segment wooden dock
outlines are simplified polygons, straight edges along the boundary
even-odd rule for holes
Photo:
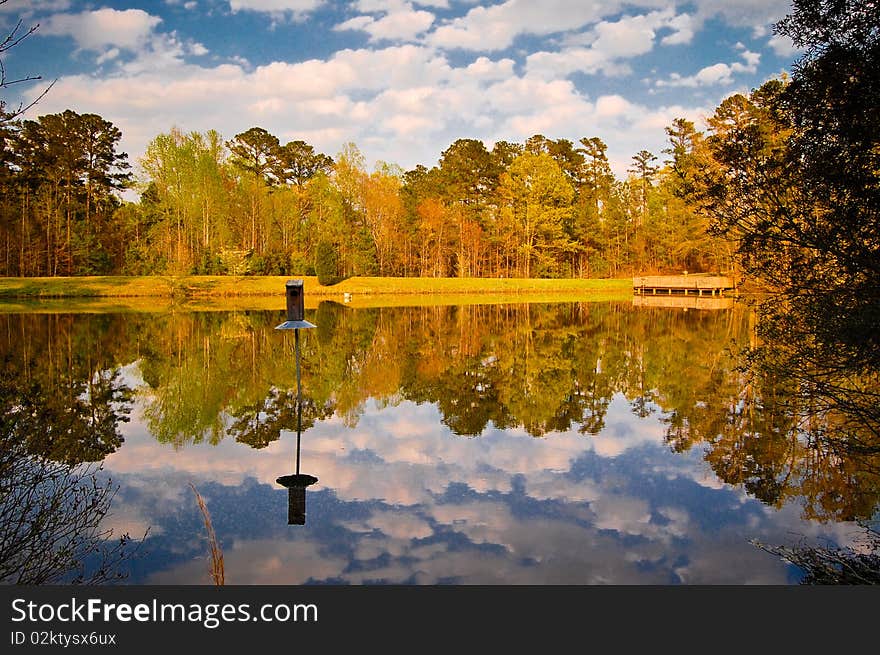
[[[658,276],[639,276],[633,277],[633,290],[636,295],[670,295],[723,296],[725,291],[732,290],[735,286],[732,278],[726,276],[702,274],[694,274],[690,275]]]

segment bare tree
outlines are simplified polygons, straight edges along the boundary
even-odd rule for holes
[[[0,89],[5,89],[16,84],[42,80],[42,76],[28,74],[22,77],[9,77],[4,61],[4,54],[11,49],[21,43],[36,32],[39,27],[39,22],[25,29],[23,20],[19,19],[14,26],[6,35],[0,43]],[[35,105],[47,94],[54,84],[54,79],[36,98],[26,105],[21,101],[18,107],[10,111],[6,109],[7,104],[4,99],[0,99],[0,124],[13,120]],[[0,0],[0,6],[6,4],[9,0]]]
[[[0,584],[106,584],[126,577],[124,564],[134,553],[139,544],[126,534],[114,539],[111,530],[100,527],[108,512],[116,489],[110,480],[101,480],[99,464],[71,465],[28,453],[23,442],[6,432],[0,439]]]
[[[752,540],[752,544],[800,568],[806,574],[800,584],[809,585],[873,585],[880,584],[880,534],[868,525],[862,524],[865,534],[858,548],[832,548],[817,546],[799,545],[794,547],[778,546],[771,546]]]

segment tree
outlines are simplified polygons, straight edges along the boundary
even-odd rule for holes
[[[675,177],[675,183],[685,188],[681,191],[681,195],[685,195],[697,168],[697,157],[696,152],[702,141],[702,135],[697,131],[693,122],[680,117],[673,120],[672,125],[664,128],[670,145],[661,152],[670,156],[665,162]]]
[[[343,276],[358,275],[369,275],[375,271],[375,253],[372,249],[373,243],[366,221],[365,190],[368,175],[365,169],[365,157],[356,145],[351,142],[345,144],[336,158],[333,180],[341,198],[343,230],[338,243],[338,251]]]
[[[718,270],[728,272],[732,269],[732,252],[726,240],[715,238],[710,234],[706,216],[698,211],[689,200],[698,186],[700,177],[715,164],[706,151],[704,135],[697,130],[693,122],[683,118],[675,118],[671,126],[665,128],[669,146],[662,151],[668,156],[661,177],[660,190],[665,210],[665,232],[669,239],[664,249],[667,267],[692,271]]]
[[[783,561],[794,564],[805,572],[801,585],[857,585],[880,584],[880,533],[868,525],[862,525],[865,534],[859,547],[836,548],[803,546],[790,547],[765,545],[755,540],[749,540],[753,545],[779,557]]]
[[[705,143],[707,160],[693,179],[691,202],[709,221],[709,230],[733,243],[738,262],[749,276],[772,288],[781,289],[793,272],[787,268],[797,259],[799,247],[786,236],[800,231],[791,222],[792,215],[785,209],[801,202],[795,199],[803,191],[797,180],[797,168],[789,164],[791,123],[778,102],[785,83],[780,80],[770,80],[747,96],[736,94],[725,99],[707,120],[708,132]]]
[[[850,0],[794,0],[792,13],[777,25],[776,31],[791,38],[797,46],[805,49],[805,54],[794,66],[791,81],[780,95],[780,108],[793,123],[790,162],[797,167],[798,179],[810,209],[805,211],[803,203],[785,209],[791,216],[781,237],[795,239],[811,251],[800,272],[807,274],[806,289],[850,289],[852,294],[877,302],[880,274],[880,192],[880,128],[874,118],[880,110],[880,4]]]
[[[403,227],[404,209],[400,195],[402,171],[398,168],[379,161],[374,172],[364,179],[363,196],[365,223],[372,239],[375,250],[379,275],[387,275],[392,273],[395,260],[399,261],[406,237]]]
[[[293,183],[301,190],[307,182],[319,173],[329,174],[333,166],[333,159],[327,155],[315,152],[314,147],[301,140],[296,140],[288,143],[276,151],[276,167],[275,176],[281,183]]]
[[[440,155],[440,171],[444,192],[444,200],[454,209],[450,214],[454,221],[457,233],[455,266],[457,275],[461,277],[478,274],[482,252],[479,236],[483,228],[488,225],[501,170],[482,141],[474,139],[458,139]]]
[[[495,163],[501,170],[505,170],[518,156],[522,154],[524,149],[521,144],[513,143],[504,140],[496,141],[493,147],[491,153]]]
[[[597,259],[604,255],[608,245],[608,225],[606,219],[607,208],[610,202],[615,182],[607,156],[607,146],[599,137],[585,138],[579,140],[581,147],[576,150],[582,157],[582,170],[579,176],[580,183],[576,188],[577,194],[575,212],[571,233],[578,249],[576,255],[574,271],[583,276],[601,271],[603,267]]]
[[[792,12],[774,28],[805,51],[795,64],[790,79],[771,80],[749,94],[732,96],[723,102],[710,119],[707,146],[715,165],[707,169],[696,193],[703,209],[721,235],[734,238],[745,272],[769,294],[756,308],[755,344],[746,361],[748,374],[756,379],[782,379],[797,391],[790,402],[797,424],[824,426],[810,432],[810,443],[840,458],[852,453],[877,457],[880,428],[878,373],[880,366],[880,336],[877,329],[880,307],[880,131],[874,117],[880,113],[880,5],[852,0],[794,0]],[[845,480],[872,475],[876,465],[845,473]]]
[[[445,277],[450,263],[450,254],[453,250],[451,217],[447,216],[448,205],[443,201],[444,191],[439,167],[428,169],[424,165],[419,165],[403,174],[400,196],[405,214],[405,229],[408,237],[413,243],[405,263],[407,275],[414,274],[425,277]]]
[[[0,583],[26,585],[80,583],[95,585],[116,582],[126,577],[123,564],[133,555],[131,539],[127,533],[113,540],[112,531],[101,526],[117,490],[109,481],[101,479],[99,466],[74,466],[27,454],[22,443],[4,438],[0,448],[0,483],[5,491],[0,498]]]
[[[280,144],[278,138],[262,128],[254,127],[238,134],[226,144],[231,153],[230,162],[243,174],[238,189],[241,193],[243,202],[247,208],[250,229],[246,246],[253,253],[266,250],[268,245],[268,230],[263,222],[267,219],[265,203],[267,192],[267,186],[274,186],[278,181]]]
[[[97,240],[109,225],[93,222],[93,215],[105,205],[113,202],[111,192],[121,190],[127,186],[130,178],[126,152],[117,152],[118,144],[122,136],[121,131],[110,122],[95,114],[84,114],[79,119],[78,140],[83,152],[82,163],[85,191],[85,206],[84,227],[88,241]]]
[[[333,285],[339,281],[337,255],[333,244],[327,241],[320,241],[317,245],[315,253],[315,269],[319,284],[326,286]]]
[[[244,132],[238,134],[226,144],[232,154],[231,160],[234,165],[269,184],[276,180],[276,174],[279,170],[279,158],[280,144],[278,138],[259,127],[253,127]]]
[[[56,320],[30,322],[20,314],[20,335],[16,345],[0,358],[0,584],[38,584],[76,582],[92,584],[106,583],[124,578],[123,563],[132,555],[128,534],[111,541],[111,531],[102,525],[117,489],[102,473],[98,461],[116,450],[124,440],[118,425],[129,420],[131,391],[122,381],[118,368],[106,368],[113,355],[106,357],[104,347],[86,354],[71,349],[59,356],[53,353],[58,343],[75,344],[77,336],[64,329],[71,324]],[[100,346],[110,346],[106,339],[99,340]]]
[[[524,150],[536,154],[543,152],[550,155],[556,162],[572,184],[576,186],[581,182],[581,175],[585,159],[580,149],[575,149],[573,143],[566,139],[553,140],[539,134],[533,136],[526,140]]]
[[[246,219],[231,211],[233,200],[228,190],[231,175],[225,163],[225,152],[222,139],[216,131],[184,133],[173,127],[169,133],[158,135],[148,146],[141,165],[149,180],[146,187],[153,195],[141,202],[142,209],[158,214],[157,225],[148,236],[154,248],[164,251],[168,271],[181,272],[216,272],[216,265],[211,263],[227,243],[235,238],[241,244],[248,243],[249,231]]]
[[[641,209],[638,220],[635,222],[637,227],[643,223],[646,219],[648,211],[648,191],[652,184],[660,168],[652,162],[657,161],[657,157],[652,153],[646,150],[641,150],[632,157],[633,163],[628,170],[635,175],[640,184]]]
[[[558,272],[558,256],[569,245],[564,236],[563,223],[570,214],[574,191],[560,168],[548,153],[533,154],[527,151],[515,160],[501,178],[501,192],[505,205],[502,211],[512,217],[519,230],[519,258],[518,271],[525,277],[531,277],[533,272],[543,276],[553,275]]]
[[[31,275],[86,274],[110,273],[122,259],[122,244],[111,226],[114,213],[120,202],[115,193],[127,185],[129,179],[127,155],[116,151],[122,134],[113,124],[94,114],[79,114],[68,109],[62,113],[46,115],[5,126],[4,131],[8,165],[6,172],[8,186],[3,190],[18,201],[14,219],[10,215],[3,227],[8,242],[14,238],[18,246],[16,254],[8,247],[6,262],[7,274]]]
[[[585,192],[590,200],[590,204],[595,210],[595,215],[598,219],[601,215],[602,204],[607,201],[614,179],[607,156],[607,146],[599,137],[585,138],[579,140],[583,147],[577,150],[584,156],[584,165],[583,184]]]

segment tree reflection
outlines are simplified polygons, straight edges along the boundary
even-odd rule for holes
[[[102,344],[90,341],[86,323],[53,316],[21,317],[19,339],[12,339],[12,329],[4,335],[7,347],[0,363],[0,397],[4,434],[23,445],[29,454],[70,465],[100,461],[119,447],[123,440],[117,425],[127,421],[131,406],[132,390],[122,381],[121,374]]]
[[[625,398],[635,416],[665,424],[667,442],[674,451],[703,450],[706,461],[723,481],[740,486],[769,506],[801,503],[806,518],[837,521],[870,517],[880,498],[878,471],[877,368],[854,351],[852,334],[832,343],[820,334],[803,332],[811,323],[786,308],[773,307],[789,321],[783,324],[738,302],[732,309],[709,311],[635,307],[628,303],[514,304],[365,309],[324,302],[305,316],[319,328],[303,335],[303,429],[335,415],[354,427],[368,402],[384,406],[407,402],[435,404],[452,435],[477,438],[491,428],[518,428],[539,439],[574,429],[586,438],[604,432],[611,400]],[[92,342],[116,333],[120,344],[106,350],[120,361],[137,361],[146,384],[139,390],[150,429],[159,441],[179,447],[198,441],[218,442],[228,436],[256,448],[263,448],[296,426],[296,400],[292,336],[273,331],[280,315],[272,312],[206,312],[127,317],[125,330],[110,318],[96,324]],[[110,373],[85,377],[95,390],[71,389],[66,398],[96,399],[99,408],[117,405],[125,395]],[[111,431],[100,431],[84,442],[93,458],[116,446]],[[6,336],[12,352],[20,326],[11,324]],[[818,318],[820,309],[804,306],[803,311]],[[106,364],[96,372],[116,370]]]
[[[795,498],[800,498],[805,518],[841,521],[870,518],[880,499],[880,430],[878,370],[869,342],[860,357],[853,349],[853,315],[846,330],[837,333],[829,327],[835,323],[827,298],[802,299],[798,304],[785,303],[776,297],[753,305],[750,340],[737,351],[737,365],[721,381],[714,405],[677,408],[671,418],[668,439],[675,450],[684,451],[701,442],[708,446],[706,459],[722,480],[741,485],[765,503],[779,507]],[[821,314],[827,318],[820,328],[816,322]]]
[[[866,528],[864,538],[854,547],[834,548],[798,545],[793,547],[781,546],[772,546],[753,541],[754,545],[799,567],[806,573],[800,584],[811,585],[857,585],[880,584],[880,533],[870,528]]]
[[[122,563],[132,554],[129,536],[113,540],[111,532],[100,525],[109,511],[116,487],[101,475],[99,462],[123,443],[118,428],[130,409],[130,390],[122,383],[118,368],[107,367],[109,362],[90,348],[83,352],[73,347],[84,334],[73,322],[55,317],[22,317],[20,327],[30,328],[14,332],[20,337],[0,360],[0,582],[26,584],[77,582],[95,584],[109,582],[123,577]],[[14,331],[10,330],[4,336],[7,340]]]
[[[74,466],[29,453],[22,442],[12,438],[4,431],[0,445],[0,583],[24,584],[69,583],[101,584],[125,578],[123,563],[132,555],[129,535],[124,535],[114,541],[112,532],[101,528],[101,523],[108,512],[116,490],[110,480],[102,480],[99,474],[100,467],[94,464]]]

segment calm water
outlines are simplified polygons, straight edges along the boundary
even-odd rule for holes
[[[848,545],[861,533],[854,521],[874,514],[880,485],[851,462],[811,450],[791,417],[773,403],[778,390],[756,388],[736,368],[735,351],[750,344],[749,314],[743,308],[692,310],[633,307],[629,302],[358,309],[325,302],[305,316],[318,328],[302,332],[302,389],[301,472],[319,479],[305,490],[305,524],[288,524],[288,492],[275,479],[296,472],[297,414],[293,335],[272,329],[283,320],[283,312],[183,312],[108,314],[7,314],[0,316],[5,408],[41,407],[28,416],[28,451],[71,463],[98,461],[119,488],[102,527],[147,538],[127,568],[129,583],[209,584],[207,535],[190,483],[205,497],[224,556],[228,584],[366,583],[463,584],[792,584],[800,572],[750,543]]]

